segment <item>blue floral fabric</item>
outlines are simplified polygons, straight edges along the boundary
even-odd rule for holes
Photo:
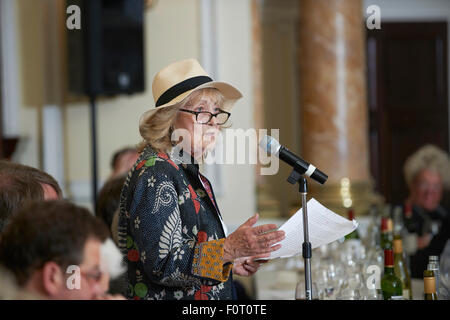
[[[183,162],[164,153],[158,153],[148,146],[141,154],[134,167],[129,174],[121,194],[118,234],[120,248],[127,266],[128,292],[124,294],[130,299],[232,299],[231,263],[224,263],[222,259],[225,234],[220,220],[219,213],[209,197],[199,178],[197,164]]]

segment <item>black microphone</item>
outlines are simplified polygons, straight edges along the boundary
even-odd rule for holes
[[[282,160],[294,168],[299,174],[304,174],[313,179],[323,185],[329,177],[311,164],[305,161],[296,155],[286,148],[280,145],[278,141],[271,136],[265,135],[260,141],[260,147],[268,153],[275,155]]]

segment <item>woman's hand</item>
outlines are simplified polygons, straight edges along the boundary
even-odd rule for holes
[[[262,254],[264,255],[260,255],[246,258],[240,258],[236,260],[235,260],[233,268],[233,274],[235,274],[241,276],[251,276],[258,271],[259,267],[263,264],[269,261],[270,260],[257,260],[263,258],[267,258],[271,255],[269,254]]]
[[[274,245],[284,239],[285,235],[284,231],[275,230],[278,226],[275,224],[269,224],[253,227],[253,225],[257,222],[259,215],[255,214],[225,239],[224,246],[224,263],[229,262],[242,257],[248,257],[270,253],[279,249],[281,246],[280,244]]]

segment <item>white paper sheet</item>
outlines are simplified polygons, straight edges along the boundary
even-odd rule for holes
[[[309,240],[313,249],[318,247],[335,241],[354,231],[358,225],[356,220],[351,221],[335,213],[328,209],[312,197],[307,203],[308,213],[308,220]],[[279,230],[284,230],[286,235],[285,239],[279,242],[282,246],[279,250],[272,252],[269,259],[290,257],[302,253],[302,245],[304,241],[303,224],[303,212],[300,208],[290,219],[279,228]]]

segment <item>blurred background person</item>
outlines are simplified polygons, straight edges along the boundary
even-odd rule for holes
[[[104,184],[99,193],[96,211],[96,216],[103,220],[112,234],[112,224],[115,216],[118,212],[120,200],[120,195],[124,184],[126,180],[126,176],[122,175],[110,179]],[[117,229],[117,227],[114,228]]]
[[[0,161],[0,242],[2,232],[9,222],[14,212],[30,201],[37,200],[44,200],[44,191],[41,184],[23,171],[10,170],[11,167],[5,165],[5,162]]]
[[[409,189],[409,196],[404,202],[412,207],[412,215],[409,219],[409,232],[415,232],[418,236],[418,250],[427,247],[433,236],[438,234],[444,221],[450,218],[449,211],[442,204],[444,189],[450,189],[450,161],[447,153],[433,145],[425,145],[418,150],[406,160],[404,168],[405,179]]]
[[[110,178],[103,186],[99,193],[96,211],[96,216],[102,220],[108,228],[110,235],[114,242],[115,246],[118,246],[118,219],[120,199],[121,192],[127,176],[123,175],[116,177]],[[113,294],[126,292],[127,287],[126,280],[126,276],[124,272],[109,281],[109,293]]]
[[[112,157],[111,162],[111,168],[112,172],[109,178],[114,178],[119,176],[126,175],[135,163],[139,156],[138,152],[137,152],[136,148],[129,147],[125,147],[115,152]]]
[[[404,166],[405,179],[409,188],[410,193],[408,197],[405,201],[405,206],[411,206],[410,216],[405,217],[407,222],[405,225],[409,232],[417,235],[417,251],[411,255],[411,269],[412,277],[417,278],[422,278],[423,272],[427,266],[429,256],[433,255],[440,256],[444,249],[446,243],[450,236],[449,228],[450,218],[449,210],[442,205],[444,191],[450,189],[450,160],[447,153],[433,145],[428,144],[420,148],[407,159]]]
[[[43,171],[36,168],[30,166],[20,165],[21,170],[24,170],[28,174],[34,179],[40,183],[43,189],[44,193],[44,200],[59,200],[63,198],[62,191],[57,181],[49,174]]]
[[[42,170],[29,166],[5,160],[0,160],[0,171],[6,171],[9,175],[13,175],[17,172],[22,172],[27,175],[32,179],[38,182],[41,186],[43,190],[45,200],[53,200],[62,199],[63,196],[62,191],[58,183],[51,175],[47,173]]]
[[[4,160],[0,160],[0,233],[7,224],[14,211],[18,209],[29,201],[34,200],[43,200],[60,199],[62,196],[62,192],[57,182],[52,176],[45,172],[36,168]]]
[[[102,245],[108,237],[108,230],[102,222],[91,214],[88,210],[65,201],[43,201],[39,202],[32,202],[18,211],[5,231],[0,246],[0,263],[15,276],[18,285],[27,291],[47,299],[98,299],[113,298],[105,294],[108,288],[102,285],[102,280],[109,277],[108,272],[102,266]]]

